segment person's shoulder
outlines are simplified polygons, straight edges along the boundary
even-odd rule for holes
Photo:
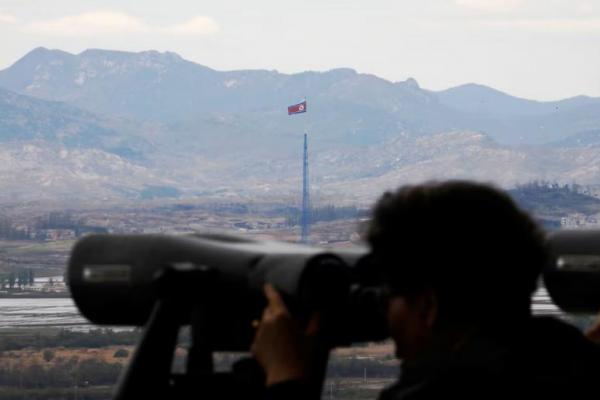
[[[400,381],[383,390],[377,400],[417,400],[429,398],[427,394],[430,390],[429,386],[426,381],[419,382],[414,384],[407,385]]]
[[[538,398],[542,393],[544,397],[555,398],[559,393],[569,398],[579,398],[590,388],[594,386],[600,373],[600,347],[590,341],[574,326],[553,318],[533,318],[530,322],[513,327],[509,337],[491,340],[484,334],[460,352],[448,364],[432,373],[418,375],[418,379],[401,379],[381,393],[379,400],[415,400],[439,398],[485,399],[504,399],[515,394],[521,394]]]
[[[509,369],[507,373],[510,381],[525,388],[533,393],[547,395],[554,399],[560,393],[570,398],[581,398],[588,390],[597,386],[597,380],[600,375],[600,347],[586,338],[580,330],[569,324],[551,317],[539,317],[532,320],[531,326],[524,338],[512,350],[512,356],[508,363]]]
[[[438,376],[431,379],[427,379],[415,384],[407,385],[401,382],[397,383],[382,391],[378,400],[425,400],[446,398],[450,399],[455,398],[463,400],[479,400],[483,398],[490,400],[501,399],[506,399],[506,391],[501,389],[496,378],[489,375],[481,374],[468,375],[470,374],[458,373],[460,374],[449,374],[446,376]]]
[[[579,329],[572,325],[558,319],[551,317],[538,317],[532,319],[531,327],[528,332],[527,339],[522,343],[540,359],[549,358],[557,362],[582,364],[591,363],[596,365],[596,370],[600,368],[600,346],[588,339]]]

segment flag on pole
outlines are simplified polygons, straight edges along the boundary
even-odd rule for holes
[[[301,113],[305,113],[307,110],[307,105],[306,100],[302,101],[302,102],[292,105],[288,107],[288,115],[298,114]]]

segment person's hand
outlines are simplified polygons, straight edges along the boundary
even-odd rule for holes
[[[266,373],[266,385],[270,386],[280,382],[291,380],[307,380],[311,373],[310,369],[313,339],[318,329],[318,317],[313,317],[305,330],[301,329],[296,320],[292,317],[277,290],[271,284],[265,284],[264,290],[268,303],[263,312],[262,318],[258,325],[251,351]]]
[[[597,319],[593,326],[586,332],[586,336],[591,340],[596,343],[600,344],[600,314],[599,314]]]

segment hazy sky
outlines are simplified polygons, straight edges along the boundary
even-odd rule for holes
[[[288,73],[310,70],[325,70],[338,67],[349,67],[395,81],[413,77],[424,87],[437,90],[469,82],[483,83],[518,96],[542,100],[562,98],[582,94],[600,96],[600,0],[245,0],[0,0],[0,68],[7,67],[34,47],[41,46],[79,52],[87,48],[100,48],[136,51],[151,49],[173,51],[188,59],[219,70],[258,68],[273,69]]]

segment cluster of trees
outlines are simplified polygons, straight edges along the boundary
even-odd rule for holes
[[[13,269],[8,273],[0,276],[0,289],[13,289],[17,288],[19,289],[23,289],[23,287],[32,286],[34,283],[34,271],[29,268],[21,268],[17,269]]]
[[[579,213],[590,215],[600,212],[600,199],[593,196],[589,188],[575,184],[560,184],[556,182],[540,181],[534,181],[529,183],[517,186],[508,192],[518,204],[525,209],[530,211],[537,215],[548,215],[559,217],[573,213]]]
[[[55,229],[69,229],[75,231],[76,236],[87,232],[104,233],[108,232],[105,228],[86,225],[83,219],[75,219],[71,214],[64,212],[51,212],[49,214],[39,217],[32,226],[24,229],[16,229],[14,222],[8,217],[0,214],[0,240],[30,240],[32,237],[31,233],[36,230]]]
[[[83,225],[83,221],[74,219],[69,213],[63,212],[52,212],[48,214],[40,217],[36,220],[36,228],[41,229],[71,229],[79,225]]]
[[[8,217],[4,216],[0,216],[0,239],[7,240],[25,240],[30,238],[28,232],[14,228],[14,224]]]
[[[108,329],[95,329],[88,332],[81,332],[65,330],[61,330],[56,334],[45,334],[43,335],[38,333],[30,335],[21,334],[13,336],[4,335],[0,337],[0,351],[9,350],[18,350],[26,348],[40,349],[56,347],[77,348],[98,348],[115,345],[127,346],[136,344],[139,338],[140,334],[139,330],[119,331],[115,331]]]
[[[363,217],[367,217],[369,214],[368,210],[360,209],[355,206],[347,206],[337,207],[333,205],[328,205],[321,207],[317,207],[311,208],[310,217],[311,222],[321,222],[332,221],[342,219],[353,219]],[[298,208],[293,208],[288,211],[288,215],[286,217],[286,225],[291,226],[296,226],[300,224],[301,220],[302,210]]]
[[[591,193],[590,189],[586,186],[574,183],[570,184],[562,184],[555,181],[535,180],[530,182],[516,185],[514,191],[517,192],[555,192],[560,191],[565,192],[587,194],[585,195],[590,195]]]
[[[76,219],[70,214],[66,212],[52,212],[38,218],[35,225],[36,229],[40,229],[44,230],[51,229],[60,229],[73,230],[76,236],[86,233],[92,232],[95,233],[108,233],[107,229],[103,227],[91,226],[87,225],[83,219]]]

